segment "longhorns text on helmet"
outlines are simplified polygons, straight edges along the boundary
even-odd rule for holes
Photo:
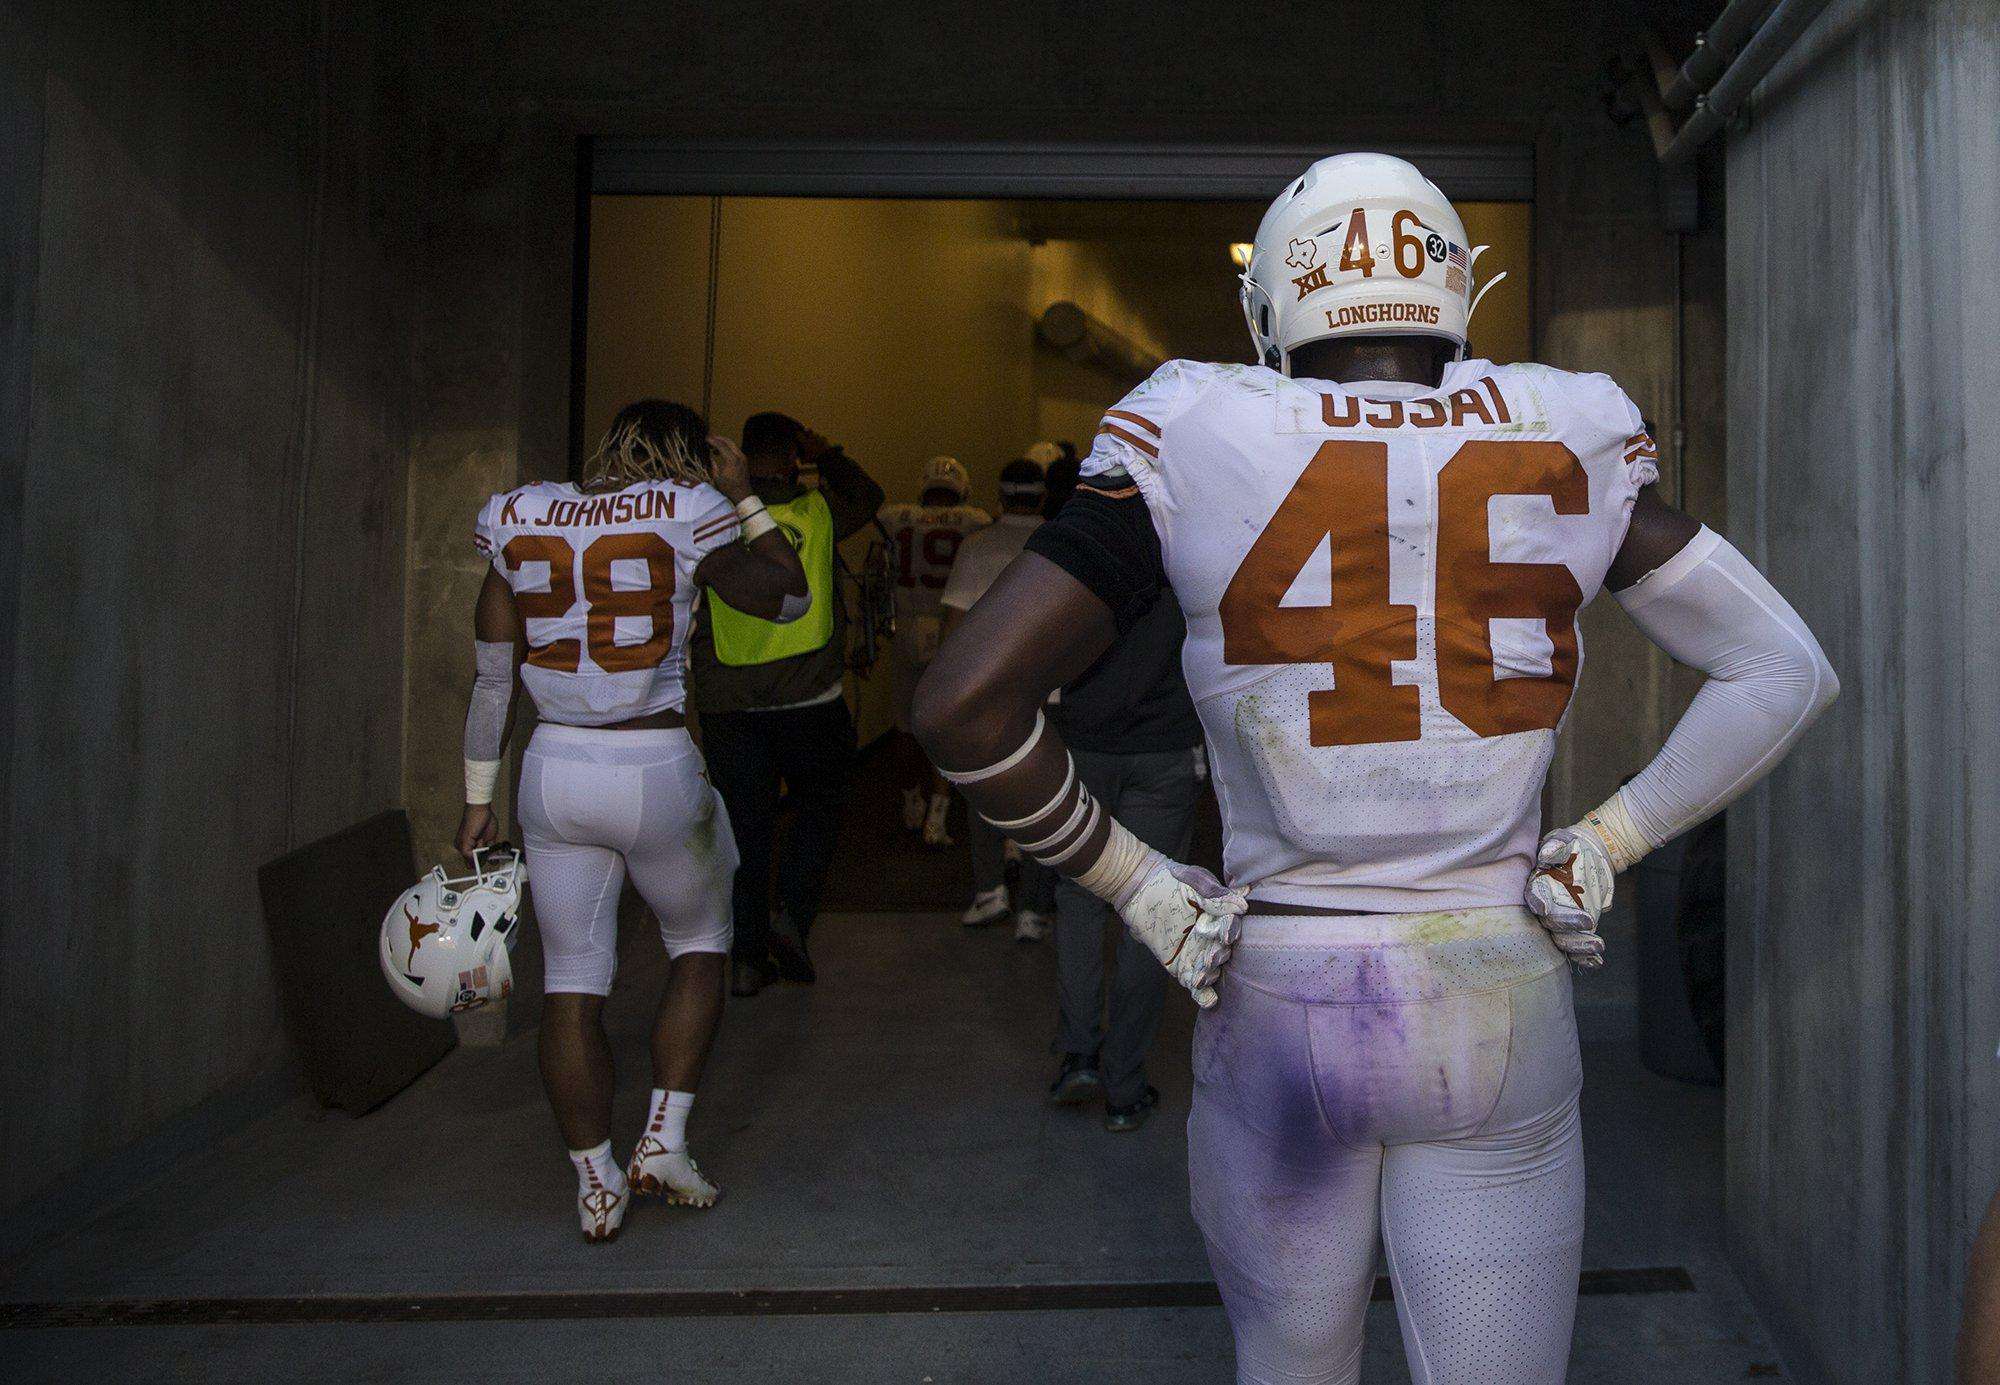
[[[1290,374],[1290,353],[1308,342],[1361,335],[1433,335],[1451,341],[1463,357],[1470,320],[1479,299],[1506,275],[1496,275],[1472,295],[1472,268],[1486,246],[1468,248],[1461,218],[1443,193],[1409,162],[1388,155],[1359,153],[1320,159],[1281,193],[1262,219],[1242,281],[1241,302],[1260,363]]]

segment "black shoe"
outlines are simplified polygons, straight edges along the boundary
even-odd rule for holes
[[[1100,1097],[1103,1092],[1102,1080],[1094,1057],[1071,1053],[1063,1056],[1059,1070],[1049,1089],[1048,1099],[1051,1104],[1070,1106],[1082,1104]]]
[[[1127,1106],[1107,1106],[1103,1122],[1105,1130],[1115,1133],[1134,1131],[1144,1125],[1159,1102],[1159,1092],[1149,1084],[1144,1090],[1138,1100]]]
[[[742,998],[754,996],[767,986],[773,978],[771,970],[755,962],[745,959],[738,959],[732,963],[731,972],[732,976],[730,992],[732,996]]]
[[[769,954],[778,978],[784,981],[799,984],[812,984],[816,979],[816,973],[802,939],[796,942],[785,933],[773,931],[769,944]]]

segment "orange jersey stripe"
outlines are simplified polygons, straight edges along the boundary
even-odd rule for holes
[[[1150,420],[1133,412],[1113,409],[1107,412],[1106,417],[1119,419],[1141,427],[1155,438],[1162,437],[1161,429]]]
[[[1157,447],[1151,442],[1138,435],[1107,421],[1100,426],[1099,434],[1110,434],[1123,440],[1149,457],[1157,460],[1158,455]]]

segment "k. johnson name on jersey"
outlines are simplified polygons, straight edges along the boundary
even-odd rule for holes
[[[546,502],[540,515],[532,518],[522,515],[519,508],[525,497],[517,493],[507,496],[498,524],[558,528],[574,526],[595,526],[675,519],[676,495],[674,491],[643,488],[579,500],[559,499]]]

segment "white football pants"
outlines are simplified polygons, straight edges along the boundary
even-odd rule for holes
[[[1248,917],[1220,987],[1219,1004],[1201,1014],[1194,1042],[1195,1095],[1188,1129],[1192,1199],[1235,1338],[1239,1381],[1353,1385],[1359,1374],[1363,1324],[1381,1245],[1415,1385],[1557,1385],[1565,1376],[1573,1325],[1583,1230],[1584,1175],[1578,1107],[1581,1073],[1567,966],[1525,909],[1491,908],[1415,915]]]
[[[546,962],[545,991],[608,995],[616,969],[617,907],[626,873],[658,919],[667,953],[728,952],[733,934],[730,891],[738,855],[726,812],[706,776],[701,755],[684,729],[608,730],[541,723],[524,754],[518,813],[523,828],[529,879]]]

